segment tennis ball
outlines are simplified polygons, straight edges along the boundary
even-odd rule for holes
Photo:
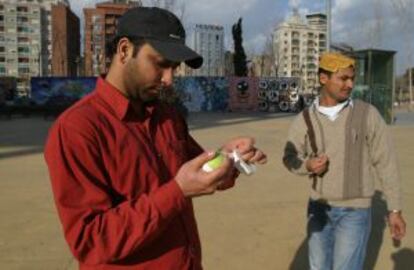
[[[220,167],[223,163],[225,159],[225,155],[224,155],[220,152],[216,152],[214,158],[205,163],[202,167],[202,169],[206,172],[210,172]]]

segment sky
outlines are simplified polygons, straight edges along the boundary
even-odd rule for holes
[[[396,58],[396,69],[397,75],[404,73],[409,66],[414,66],[414,4],[414,0],[332,0],[332,43],[344,42],[352,46],[356,49],[365,49],[372,48],[397,51]],[[175,12],[182,18],[186,31],[190,36],[195,23],[220,25],[224,27],[226,49],[233,50],[231,30],[232,26],[241,16],[243,33],[243,45],[248,55],[257,54],[262,52],[267,39],[269,39],[274,28],[281,22],[290,16],[294,7],[298,8],[301,15],[318,12],[325,12],[326,0],[176,0],[177,4]],[[96,3],[104,0],[69,0],[73,11],[80,17],[83,25],[83,14],[82,9],[86,7],[94,7]],[[146,7],[157,1],[152,0],[142,0]],[[184,9],[179,8],[184,5]]]

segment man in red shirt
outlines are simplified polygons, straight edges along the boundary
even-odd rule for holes
[[[73,254],[79,261],[80,269],[202,269],[200,243],[191,198],[214,193],[218,189],[226,189],[232,186],[237,175],[231,160],[227,159],[221,167],[209,173],[202,171],[201,166],[213,157],[213,153],[204,151],[190,135],[186,123],[174,108],[162,102],[158,97],[171,90],[174,70],[183,61],[192,68],[199,68],[203,62],[201,56],[185,46],[185,31],[179,20],[171,13],[163,9],[138,7],[128,10],[118,21],[116,38],[109,50],[112,61],[107,76],[99,78],[94,92],[74,105],[62,114],[51,129],[45,149],[45,157],[48,165],[54,196],[65,237]],[[229,141],[222,146],[222,151],[227,152],[237,149],[247,162],[266,163],[266,155],[254,147],[254,139],[247,137],[240,137]]]

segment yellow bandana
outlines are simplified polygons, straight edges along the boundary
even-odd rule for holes
[[[321,55],[319,65],[320,68],[330,72],[336,73],[339,69],[342,69],[347,68],[351,66],[355,66],[355,60],[342,54],[338,53],[325,53]]]

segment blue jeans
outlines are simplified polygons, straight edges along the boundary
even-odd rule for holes
[[[308,234],[309,262],[311,270],[363,270],[366,248],[371,228],[371,208],[356,208],[334,207],[311,200],[308,206]]]

